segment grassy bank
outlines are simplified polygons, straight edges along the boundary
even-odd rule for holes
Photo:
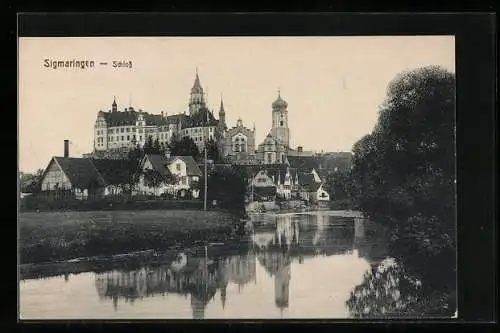
[[[45,262],[92,256],[108,255],[152,249],[163,250],[175,245],[188,246],[200,240],[204,241],[219,240],[223,237],[229,237],[237,231],[239,224],[239,219],[228,213],[179,210],[146,210],[142,211],[103,211],[20,213],[18,221],[19,227],[20,264]]]
[[[64,198],[56,199],[52,196],[46,195],[30,195],[20,200],[19,208],[21,212],[34,212],[38,211],[45,212],[68,210],[73,211],[86,211],[109,210],[128,210],[173,209],[184,209],[201,210],[203,206],[203,201],[199,200],[150,199],[145,196],[133,196],[135,197],[119,196],[113,197],[109,196],[105,198],[90,200],[80,200],[73,198]]]

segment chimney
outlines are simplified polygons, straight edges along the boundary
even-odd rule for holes
[[[164,111],[161,111],[161,117],[164,118]]]
[[[69,157],[69,140],[64,140],[64,157]]]
[[[302,146],[298,146],[297,149],[298,152],[303,152],[303,147]]]

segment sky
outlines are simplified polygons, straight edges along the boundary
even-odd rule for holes
[[[45,168],[52,156],[62,156],[64,139],[70,140],[70,156],[78,157],[93,150],[93,127],[99,110],[108,111],[115,96],[120,110],[130,106],[151,113],[165,112],[169,115],[183,112],[188,109],[189,95],[197,69],[211,109],[217,117],[221,98],[223,98],[227,125],[232,128],[240,117],[246,127],[256,127],[256,145],[260,144],[271,129],[271,105],[280,91],[281,97],[288,102],[288,111],[291,148],[302,146],[304,150],[325,151],[350,151],[354,143],[373,129],[378,116],[379,106],[384,102],[387,85],[399,72],[430,65],[439,65],[450,71],[455,72],[455,42],[453,36],[382,36],[378,37],[158,37],[18,38],[18,130],[19,170],[25,172],[33,172],[40,168]],[[95,68],[81,69],[44,67],[44,59],[59,60],[95,60]],[[132,61],[132,68],[113,68],[112,61]],[[100,66],[98,62],[108,62],[108,66]]]

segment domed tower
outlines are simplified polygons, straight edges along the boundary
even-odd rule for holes
[[[280,97],[280,91],[278,91],[278,98],[273,102],[272,107],[272,124],[271,135],[275,138],[284,146],[285,150],[288,150],[289,146],[289,138],[288,115],[288,110],[287,112],[288,103]]]
[[[194,84],[191,90],[189,105],[189,115],[192,115],[199,111],[199,109],[206,106],[204,98],[204,94],[203,89],[201,85],[198,73],[198,70],[196,70],[196,75]]]

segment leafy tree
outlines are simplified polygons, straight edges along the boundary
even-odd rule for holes
[[[163,184],[168,184],[173,182],[176,181],[175,177],[171,174],[166,174],[168,175],[163,174],[156,170],[146,170],[143,172],[145,185],[153,188],[157,188]]]
[[[205,145],[205,149],[207,149],[207,158],[216,162],[220,161],[219,160],[219,151],[215,141],[212,138],[208,140],[207,141]]]
[[[233,168],[220,167],[212,170],[208,176],[207,191],[207,202],[210,203],[214,200],[216,200],[218,206],[224,208],[237,214],[244,214],[245,209],[244,205],[246,190],[246,181],[242,174]],[[204,192],[205,180],[203,177],[197,186],[200,190],[200,198],[204,199]]]
[[[170,149],[171,155],[176,156],[192,156],[195,160],[199,158],[200,153],[198,148],[194,141],[188,136],[184,136],[179,140],[173,138],[170,144]]]
[[[359,140],[353,147],[353,167],[352,174],[354,194],[358,204],[364,213],[374,220],[387,226],[391,233],[391,247],[395,257],[405,262],[409,268],[430,279],[434,287],[452,288],[449,282],[454,282],[455,256],[456,247],[455,240],[456,221],[455,216],[455,127],[454,123],[455,105],[455,75],[435,66],[430,66],[402,73],[390,83],[386,100],[380,111],[379,118],[373,132]]]
[[[151,135],[149,135],[144,145],[143,149],[146,155],[147,154],[152,154],[154,149],[154,144],[153,139]]]
[[[332,200],[343,200],[350,199],[351,195],[351,186],[352,188],[351,180],[351,176],[350,171],[337,171],[339,172],[332,173],[327,176],[325,190],[329,193]]]
[[[161,146],[158,138],[156,138],[153,143],[153,146],[151,150],[151,154],[161,154]]]

